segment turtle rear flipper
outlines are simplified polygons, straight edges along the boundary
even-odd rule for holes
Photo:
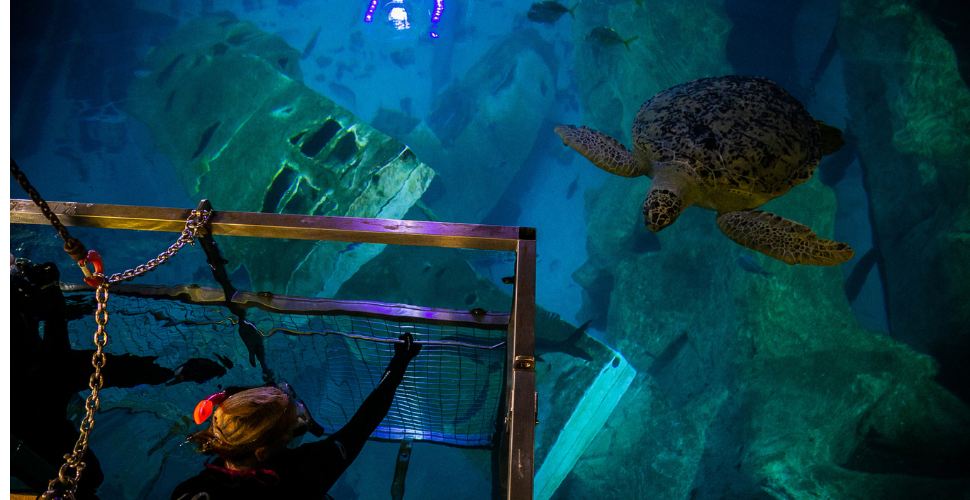
[[[741,245],[792,265],[799,264],[825,266],[838,265],[850,259],[855,253],[847,244],[819,238],[809,227],[767,212],[756,210],[746,210],[717,214],[717,224],[721,231],[732,240]]]
[[[624,146],[614,139],[600,132],[585,127],[563,126],[557,126],[554,130],[563,140],[563,144],[571,147],[581,154],[598,167],[613,174],[625,177],[637,177],[649,173],[636,160],[633,154]]]

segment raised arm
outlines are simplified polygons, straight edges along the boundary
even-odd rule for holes
[[[395,344],[395,354],[388,365],[378,385],[364,401],[349,422],[342,428],[333,434],[330,439],[336,442],[346,456],[344,462],[348,466],[357,456],[368,439],[387,414],[392,403],[395,391],[402,381],[409,362],[420,352],[420,345],[414,342],[410,333],[406,333],[400,337],[405,342]]]

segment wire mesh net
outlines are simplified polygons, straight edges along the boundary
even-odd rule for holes
[[[466,446],[491,446],[502,396],[506,354],[504,330],[421,323],[345,315],[285,314],[247,308],[246,319],[261,336],[265,355],[261,360],[252,347],[253,339],[241,334],[239,320],[224,307],[194,304],[171,299],[129,297],[115,293],[110,296],[107,353],[157,357],[157,364],[173,368],[184,365],[190,358],[204,358],[209,361],[182,374],[185,378],[198,377],[201,383],[158,388],[148,395],[144,389],[120,390],[106,395],[105,407],[188,414],[201,398],[228,385],[262,385],[262,363],[273,371],[276,381],[287,381],[328,434],[344,426],[377,384],[394,353],[394,342],[407,331],[424,347],[411,363],[387,416],[372,437],[392,439],[408,438]],[[71,323],[71,339],[77,348],[90,348],[95,325],[92,315]]]

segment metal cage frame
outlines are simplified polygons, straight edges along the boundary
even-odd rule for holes
[[[536,391],[534,348],[536,233],[534,228],[420,221],[224,211],[213,211],[206,227],[213,236],[220,235],[386,244],[516,252],[512,310],[508,319],[504,429],[499,449],[506,500],[533,499],[534,465],[534,437],[536,421]],[[48,202],[51,210],[64,225],[124,230],[181,232],[193,209],[185,209],[67,202]],[[10,224],[49,224],[39,209],[31,200],[11,199],[10,204]],[[386,304],[356,302],[356,308],[374,304],[380,312],[393,314],[394,307]],[[405,320],[410,314],[398,311]]]

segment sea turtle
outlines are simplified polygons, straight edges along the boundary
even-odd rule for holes
[[[851,258],[854,252],[847,244],[821,239],[807,226],[755,209],[810,178],[823,155],[834,153],[844,144],[839,130],[814,119],[797,100],[771,80],[759,77],[726,76],[698,80],[676,86],[657,94],[642,105],[635,118],[632,130],[633,152],[611,137],[586,127],[558,126],[554,131],[571,147],[602,169],[624,177],[647,176],[653,180],[643,206],[644,221],[650,230],[656,232],[673,223],[683,210],[692,205],[716,211],[719,229],[736,243],[790,264],[837,265]]]

